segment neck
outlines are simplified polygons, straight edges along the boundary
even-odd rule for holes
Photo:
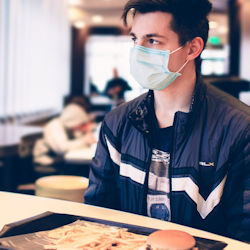
[[[162,90],[158,91],[156,90],[154,91],[155,109],[156,116],[159,123],[160,127],[165,127],[173,125],[174,114],[178,111],[189,112],[190,107],[196,81],[196,77],[195,70],[191,70],[187,68],[183,70],[182,75],[166,88]]]

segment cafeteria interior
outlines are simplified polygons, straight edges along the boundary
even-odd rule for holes
[[[200,249],[250,249],[249,244],[219,235],[188,227],[147,217],[84,204],[84,193],[88,186],[89,171],[96,149],[102,122],[105,116],[122,103],[130,101],[147,91],[140,86],[131,75],[129,63],[129,51],[133,46],[128,27],[124,27],[121,16],[126,0],[9,0],[0,0],[0,204],[0,249],[6,249],[1,247],[1,237],[34,232],[30,229],[36,227],[36,221],[40,221],[39,230],[47,230],[63,225],[59,220],[64,220],[71,223],[81,218],[91,218],[93,222],[109,221],[108,225],[128,225],[139,228],[146,234],[145,228],[182,230],[196,237]],[[250,0],[211,0],[213,8],[208,18],[210,30],[207,45],[201,55],[201,74],[207,84],[213,85],[249,106],[250,102],[250,73],[249,66],[250,44]],[[88,116],[84,131],[90,131],[91,142],[80,147],[73,147],[56,155],[53,151],[48,158],[37,159],[36,149],[44,140],[48,124],[62,116],[69,105],[84,105],[85,112],[81,114],[83,119]],[[120,79],[124,87],[122,94],[117,95],[110,91],[109,87],[115,79]],[[202,248],[201,246],[217,244],[226,243],[214,248]],[[6,233],[8,223],[14,230]],[[19,249],[18,244],[13,246],[7,249]],[[51,138],[60,131],[56,130],[51,134]],[[207,239],[207,243],[199,239]],[[76,133],[75,129],[70,132]]]

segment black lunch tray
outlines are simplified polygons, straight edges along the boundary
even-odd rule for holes
[[[20,221],[5,225],[0,232],[0,240],[4,237],[8,237],[26,234],[33,233],[41,231],[50,230],[64,225],[69,224],[77,220],[81,220],[99,223],[102,224],[124,228],[127,228],[129,232],[131,232],[144,235],[148,235],[153,232],[157,230],[157,229],[150,228],[121,223],[87,217],[78,216],[66,214],[59,214],[50,212],[46,212],[39,215],[25,219]],[[226,243],[219,241],[212,240],[198,237],[194,236],[196,240],[196,246],[200,250],[220,250],[226,247],[227,245]],[[1,243],[0,242],[0,250],[8,248],[1,247]]]

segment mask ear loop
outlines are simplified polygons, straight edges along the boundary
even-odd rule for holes
[[[181,73],[179,72],[186,66],[189,61],[188,60],[182,65],[184,66],[180,66],[182,67],[177,71],[177,73]]]
[[[172,54],[183,48],[183,46],[182,46],[178,48],[173,51],[170,52],[170,54]]]
[[[189,61],[188,60],[183,64],[184,65],[180,67],[180,69],[175,73],[179,73],[186,65]],[[183,46],[180,47],[169,53],[172,54],[183,48]]]

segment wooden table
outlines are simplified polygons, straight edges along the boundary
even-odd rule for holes
[[[229,250],[245,250],[250,249],[250,245],[242,242],[196,229],[180,225],[151,218],[109,209],[92,206],[80,203],[33,196],[6,192],[0,192],[0,200],[1,204],[0,211],[0,229],[6,224],[10,223],[43,213],[44,212],[49,211],[57,213],[62,213],[108,220],[123,223],[158,229],[176,229],[185,231],[195,236],[226,242],[229,245],[224,249]]]

